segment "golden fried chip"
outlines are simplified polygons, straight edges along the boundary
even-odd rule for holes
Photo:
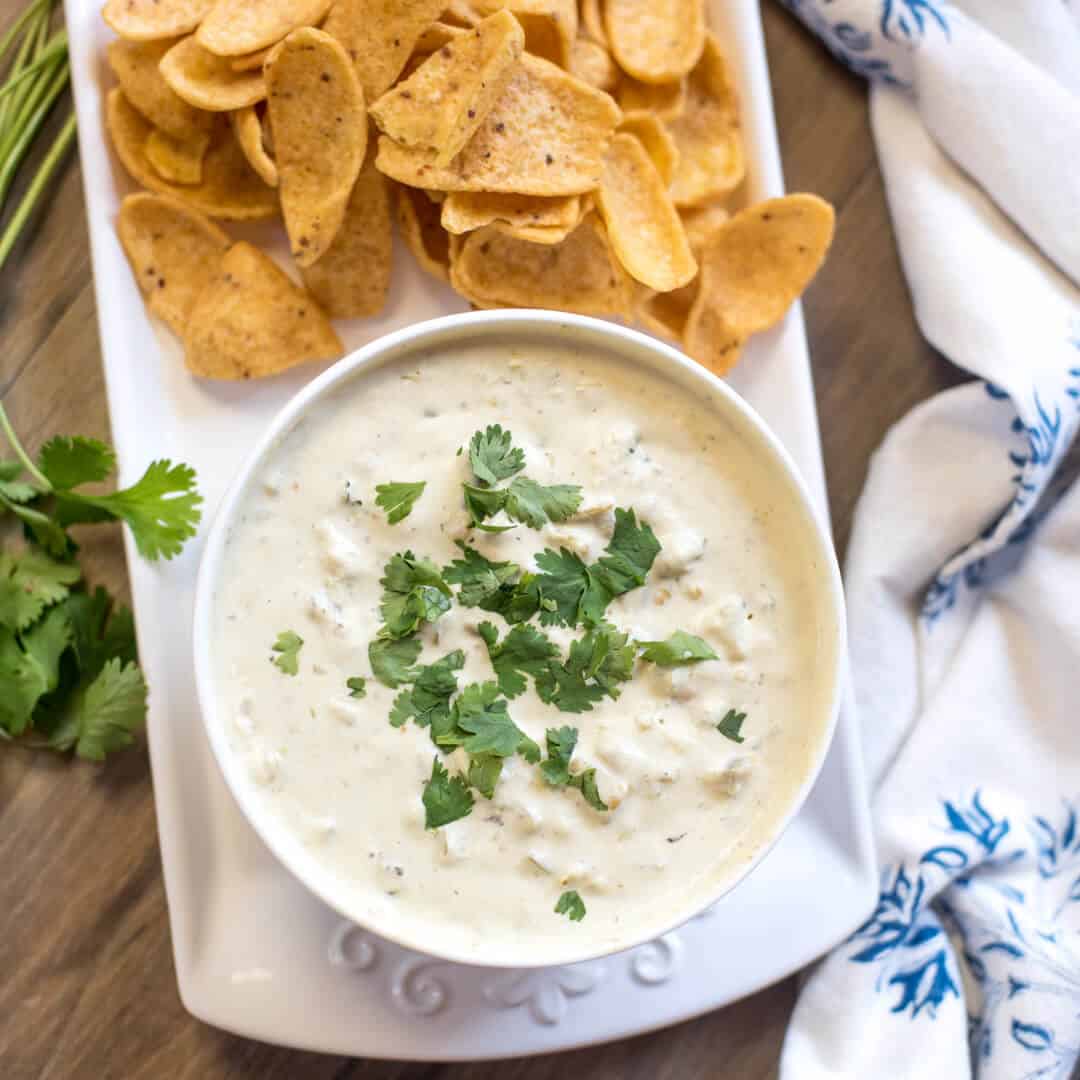
[[[155,126],[178,139],[188,139],[202,132],[209,132],[214,119],[205,112],[195,108],[177,95],[165,81],[159,69],[159,63],[175,42],[171,39],[160,41],[136,42],[119,39],[112,41],[107,49],[108,62],[127,98],[135,108]]]
[[[657,292],[641,288],[635,307],[635,314],[640,323],[651,332],[671,339],[682,344],[685,329],[690,310],[698,293],[700,279],[696,278],[688,284],[670,292]]]
[[[195,29],[213,4],[214,0],[106,0],[102,13],[107,24],[121,37],[135,41],[147,41],[173,37],[189,33]]]
[[[155,127],[148,135],[144,148],[146,159],[163,180],[182,185],[199,185],[202,180],[202,163],[210,141],[209,134],[200,133],[188,139],[180,140]]]
[[[623,75],[616,90],[616,96],[620,106],[628,116],[639,112],[648,113],[666,121],[681,116],[685,108],[686,98],[686,79],[669,83],[654,85],[643,83]]]
[[[267,151],[264,138],[263,123],[255,107],[250,106],[230,113],[230,118],[236,139],[249,164],[265,183],[271,187],[277,187],[279,180],[276,164]]]
[[[500,11],[481,22],[455,42],[445,45],[423,63],[413,74],[390,90],[371,106],[370,112],[380,130],[401,145],[435,152],[435,165],[441,167],[447,165],[465,145],[486,117],[501,94],[524,47],[524,36],[520,25],[509,12]]]
[[[203,110],[224,112],[252,105],[266,97],[265,82],[261,71],[234,72],[228,61],[207,51],[192,35],[180,41],[167,52],[160,63],[161,74],[171,89],[189,104]]]
[[[663,180],[642,144],[631,134],[614,135],[607,153],[602,181],[595,195],[598,209],[606,225],[611,246],[624,269],[639,282],[657,291],[666,292],[686,284],[697,274],[697,267],[682,225]]]
[[[302,280],[309,291],[330,318],[349,318],[374,315],[383,308],[389,288],[392,262],[392,232],[389,181],[375,169],[372,154],[357,178],[348,202],[344,220],[329,248],[314,264],[301,270]]]
[[[499,221],[507,226],[545,228],[575,227],[581,218],[581,197],[576,195],[550,198],[500,193],[472,192],[449,192],[442,204],[441,224],[449,233],[463,234]]]
[[[638,139],[646,150],[666,185],[670,185],[674,176],[678,161],[679,154],[673,138],[656,116],[648,113],[636,112],[626,115],[618,130],[632,135]]]
[[[324,23],[324,30],[340,42],[354,63],[367,101],[374,101],[391,87],[403,70],[421,34],[443,11],[445,0],[336,0]]]
[[[432,276],[449,283],[450,279],[450,244],[453,237],[449,236],[440,223],[440,208],[423,191],[401,185],[397,192],[398,217],[403,240],[421,267]]]
[[[152,128],[145,119],[127,100],[121,89],[115,88],[107,95],[106,126],[117,155],[127,171],[136,181],[153,191],[173,195],[210,217],[232,220],[252,220],[273,217],[278,213],[277,195],[250,168],[235,140],[228,131],[215,135],[203,160],[203,180],[196,186],[178,186],[161,178],[146,159],[145,144]]]
[[[443,46],[452,42],[468,33],[468,29],[437,21],[429,25],[418,37],[413,48],[412,57],[429,55],[435,52]]]
[[[571,50],[568,67],[571,74],[592,86],[608,92],[614,90],[619,80],[618,69],[604,46],[580,35],[574,42]]]
[[[700,60],[688,78],[686,106],[681,116],[665,122],[679,150],[679,163],[670,189],[677,206],[699,205],[730,193],[741,181],[746,171],[736,98],[722,53],[714,36],[708,33],[706,45]]]
[[[171,197],[140,192],[128,196],[122,201],[117,220],[117,232],[147,306],[180,337],[184,336],[190,312],[200,292],[216,274],[218,261],[232,243],[229,237],[208,219],[184,203]]]
[[[255,70],[261,70],[273,46],[268,47],[246,55],[235,57],[230,60],[230,66],[233,71],[240,72]]]
[[[504,235],[493,225],[464,236],[459,251],[451,262],[451,282],[457,291],[478,306],[509,306],[553,309],[599,315],[624,314],[630,303],[630,282],[613,254],[603,228],[595,214],[590,214],[562,243],[550,246],[539,245]]]
[[[329,10],[332,0],[217,0],[198,27],[197,38],[206,50],[223,57],[246,56],[276,44],[294,30],[317,24]]]
[[[576,228],[576,224],[571,224],[560,226],[539,226],[515,225],[504,222],[498,221],[492,224],[494,229],[506,236],[540,245],[553,245],[562,243]]]
[[[244,241],[230,247],[219,262],[216,274],[201,292],[190,312],[184,341],[186,366],[193,374],[209,378],[232,380],[271,375],[306,361],[335,359],[344,352],[342,344],[320,307],[263,252]]]
[[[569,64],[571,50],[577,34],[578,18],[576,0],[475,0],[473,5],[480,14],[488,15],[500,9],[507,10],[513,14],[524,30],[526,48],[529,52],[566,68]]]
[[[712,205],[695,208],[685,208],[679,212],[692,250],[697,258],[702,252],[713,232],[731,218],[730,213],[724,206]]]
[[[747,336],[775,325],[808,285],[822,263],[833,237],[834,215],[831,205],[814,195],[798,194],[764,201],[744,209],[711,234],[702,253],[700,290],[690,311],[685,330],[685,351],[718,375],[730,368]]]
[[[364,162],[368,133],[363,93],[354,67],[340,42],[321,30],[306,28],[294,31],[274,49],[265,66],[270,117],[279,176],[282,210],[294,258],[299,266],[310,266],[328,249],[343,219],[352,188]]]
[[[584,33],[595,42],[609,48],[608,39],[601,12],[600,0],[580,0],[579,21]]]
[[[481,17],[467,0],[444,0],[441,10],[440,20],[448,24],[468,29],[474,27]]]
[[[609,138],[622,115],[612,99],[547,62],[525,52],[512,73],[505,90],[468,144],[446,168],[437,167],[434,152],[402,147],[383,135],[379,140],[377,167],[389,176],[410,186],[451,191],[483,191],[555,196],[584,193],[597,187]]]
[[[603,14],[609,47],[620,67],[634,78],[649,84],[660,84],[675,81],[685,75],[695,66],[703,51],[705,32],[704,0],[604,0]]]

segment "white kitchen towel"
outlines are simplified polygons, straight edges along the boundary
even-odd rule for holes
[[[1066,1079],[1080,1060],[1080,484],[1073,485],[1080,411],[1080,10],[1061,0],[784,0],[846,64],[870,79],[872,124],[897,240],[920,327],[932,345],[979,380],[940,394],[896,424],[875,456],[852,532],[846,576],[855,690],[872,793],[882,891],[868,922],[810,973],[801,991],[783,1051],[781,1078]]]

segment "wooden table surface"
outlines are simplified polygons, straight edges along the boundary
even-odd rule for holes
[[[8,1079],[82,1080],[244,1077],[297,1080],[481,1080],[492,1077],[544,1080],[570,1074],[580,1078],[755,1078],[773,1076],[795,991],[792,979],[721,1011],[648,1036],[562,1055],[478,1065],[414,1065],[343,1059],[261,1045],[205,1026],[184,1013],[176,990],[147,756],[141,746],[100,767],[22,750],[0,749],[0,1073]],[[889,426],[917,402],[956,380],[958,375],[918,335],[899,265],[868,125],[865,86],[831,59],[791,16],[770,0],[763,11],[782,150],[789,190],[818,191],[838,210],[838,233],[829,261],[805,300],[834,526],[841,554],[870,455]],[[107,436],[108,429],[78,160],[73,154],[32,228],[0,278],[0,397],[29,446],[55,433]],[[126,574],[118,531],[86,530],[83,554],[89,577],[126,596]],[[0,0],[0,26],[9,21],[24,0]]]

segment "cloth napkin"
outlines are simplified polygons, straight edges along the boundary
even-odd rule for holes
[[[811,972],[801,991],[782,1053],[781,1080],[828,1078],[1068,1078],[1080,1056],[1080,491],[1072,448],[1080,420],[1080,7],[1051,0],[784,0],[844,63],[870,80],[871,120],[898,244],[920,327],[930,343],[977,380],[926,401],[892,429],[875,456],[855,518],[846,572],[852,664],[881,870],[879,899],[867,922]]]

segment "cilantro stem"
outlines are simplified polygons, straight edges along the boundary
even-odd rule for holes
[[[72,113],[43,161],[14,213],[0,236],[0,269],[2,269],[23,228],[34,209],[44,189],[73,141],[76,130],[76,117]]]
[[[38,468],[26,452],[18,438],[10,422],[2,401],[0,401],[0,428],[25,469],[48,494],[53,490],[50,482]]]

